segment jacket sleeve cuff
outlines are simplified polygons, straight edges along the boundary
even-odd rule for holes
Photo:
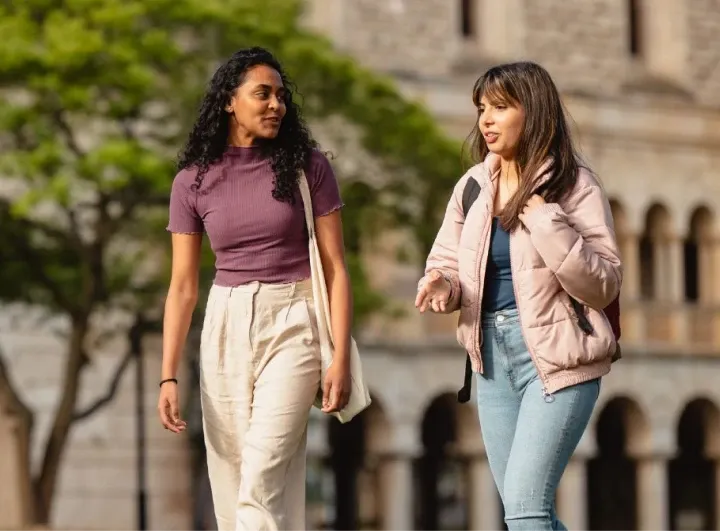
[[[461,294],[461,289],[458,277],[456,274],[450,274],[443,271],[443,276],[450,285],[450,294],[447,306],[448,309],[454,309],[459,306]]]

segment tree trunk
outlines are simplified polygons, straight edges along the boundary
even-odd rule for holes
[[[1,353],[0,354],[0,408],[4,408],[4,412],[20,420],[20,429],[18,433],[20,449],[21,470],[25,472],[18,479],[22,482],[18,485],[4,486],[12,488],[18,488],[22,491],[21,498],[24,503],[22,510],[22,520],[29,525],[35,521],[32,486],[30,471],[30,445],[33,420],[33,413],[22,400],[17,392]]]
[[[58,475],[74,414],[78,395],[81,371],[87,360],[84,344],[88,328],[88,316],[79,316],[73,319],[61,398],[46,446],[39,475],[35,478],[34,485],[35,501],[36,505],[35,518],[37,524],[49,524]]]

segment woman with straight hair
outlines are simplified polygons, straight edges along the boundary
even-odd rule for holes
[[[609,202],[596,176],[581,162],[574,147],[558,91],[546,69],[529,61],[494,66],[476,81],[471,97],[479,115],[472,137],[473,154],[478,162],[457,182],[427,262],[415,303],[420,310],[447,313],[460,310],[457,338],[469,355],[477,387],[476,397],[481,429],[491,471],[503,502],[508,530],[565,530],[555,512],[555,493],[562,475],[587,426],[600,391],[600,379],[608,373],[618,345],[604,309],[618,296],[622,281],[622,268]],[[463,196],[467,186],[480,186],[475,200],[464,215]]]
[[[216,259],[216,275],[207,302],[200,347],[200,390],[207,463],[218,530],[305,530],[305,444],[310,409],[321,386],[321,356],[311,278],[307,227],[299,183],[304,174],[309,187],[317,240],[328,291],[334,354],[322,386],[323,412],[341,411],[348,402],[350,389],[350,361],[351,289],[344,256],[340,210],[343,205],[335,176],[327,158],[317,148],[292,97],[292,87],[279,62],[262,47],[238,50],[215,72],[180,160],[171,191],[168,231],[172,232],[172,274],[165,309],[159,411],[164,428],[179,434],[186,426],[179,416],[176,373],[197,299],[200,252],[203,233],[207,235]]]

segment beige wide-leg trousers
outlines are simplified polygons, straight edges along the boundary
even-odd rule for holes
[[[218,530],[305,530],[305,449],[309,414],[320,383],[320,350],[310,280],[285,284],[252,283],[233,288],[212,286],[208,301],[201,342],[201,400],[209,476]]]

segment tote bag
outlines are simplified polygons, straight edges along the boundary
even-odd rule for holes
[[[299,184],[304,206],[305,216],[309,237],[309,252],[313,293],[321,353],[321,385],[314,403],[315,407],[322,409],[322,388],[328,369],[332,362],[334,349],[332,337],[328,294],[318,246],[315,231],[310,190],[304,171],[301,175]],[[342,423],[347,423],[358,414],[370,406],[371,400],[368,389],[363,379],[362,365],[356,342],[351,336],[350,341],[350,353],[351,391],[348,404],[341,411],[330,413]]]

